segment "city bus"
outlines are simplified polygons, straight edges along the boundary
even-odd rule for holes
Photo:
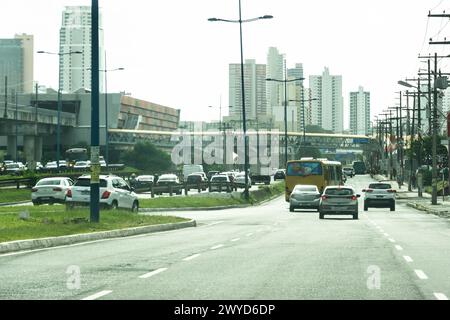
[[[74,163],[78,161],[85,161],[89,160],[88,155],[87,149],[85,148],[74,148],[66,150],[65,155],[68,167],[73,167]]]
[[[352,165],[355,172],[355,174],[366,174],[366,170],[367,171],[365,163],[362,161],[353,161],[353,163]]]
[[[289,197],[296,184],[316,185],[321,194],[326,186],[343,184],[342,179],[342,166],[340,162],[334,161],[330,161],[326,159],[303,158],[299,160],[288,161],[287,166],[285,182],[285,200],[289,203]]]

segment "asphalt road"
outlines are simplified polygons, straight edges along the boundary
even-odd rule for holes
[[[309,211],[289,213],[288,204],[281,198],[253,208],[197,212],[178,212],[177,215],[195,218],[199,227],[121,239],[106,240],[64,247],[14,254],[0,255],[0,298],[5,299],[241,299],[443,299],[450,296],[450,221],[417,211],[397,201],[397,212],[391,212],[387,209],[371,209],[364,213],[360,200],[360,220],[354,220],[344,216],[319,220],[317,212]],[[358,176],[347,181],[360,190],[372,180],[367,176]]]

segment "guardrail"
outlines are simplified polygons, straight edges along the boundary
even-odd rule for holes
[[[26,187],[30,188],[35,185],[36,181],[36,179],[34,178],[15,178],[11,179],[8,179],[0,180],[0,187],[5,187],[16,186],[17,189],[20,189],[20,187],[25,185]]]
[[[182,194],[182,190],[184,190],[184,194],[187,196],[192,188],[193,189],[200,193],[207,190],[210,192],[216,191],[221,192],[228,192],[237,191],[237,187],[234,183],[216,182],[201,182],[194,184],[189,184],[185,183],[165,185],[162,186],[154,185],[151,188],[151,197],[153,198],[159,194],[167,193],[172,197],[174,193],[180,195]]]

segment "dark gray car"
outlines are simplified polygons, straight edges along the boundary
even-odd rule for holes
[[[354,219],[358,219],[358,199],[360,195],[355,193],[355,191],[352,187],[342,186],[329,186],[325,188],[325,189],[321,198],[319,208],[319,218],[323,219],[325,215],[352,215]]]

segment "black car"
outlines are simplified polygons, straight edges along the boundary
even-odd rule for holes
[[[130,186],[134,188],[136,193],[137,192],[144,192],[151,191],[151,189],[154,183],[154,176],[150,175],[141,175],[133,179],[130,180]]]
[[[186,182],[186,188],[188,192],[191,189],[189,188],[193,188],[197,189],[199,185],[204,192],[207,188],[207,181],[202,174],[198,174],[194,173],[189,175],[188,176]]]
[[[284,180],[286,175],[284,170],[278,170],[274,175],[274,180]]]

